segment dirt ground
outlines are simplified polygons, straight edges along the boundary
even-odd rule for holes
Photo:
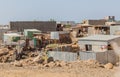
[[[106,69],[100,66],[95,64],[96,65],[92,64],[85,63],[83,62],[84,63],[80,62],[73,62],[72,64],[71,62],[69,66],[57,67],[51,68],[53,67],[41,67],[41,65],[33,66],[29,66],[17,67],[10,63],[1,63],[0,66],[0,77],[113,77],[114,75],[114,73],[116,69],[116,67],[115,67],[112,69]]]

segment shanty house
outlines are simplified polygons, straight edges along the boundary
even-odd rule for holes
[[[85,60],[92,59],[97,60],[101,63],[109,63],[107,62],[116,63],[118,61],[118,57],[116,55],[114,51],[114,45],[113,47],[112,42],[116,42],[119,46],[120,42],[120,36],[112,35],[94,35],[90,36],[81,38],[78,40],[80,48],[80,53],[79,51],[80,58],[81,60]]]
[[[16,42],[18,42],[22,37],[23,39],[23,35],[21,35],[17,33],[4,33],[3,40],[4,44],[7,45],[13,45],[14,44],[15,46]]]
[[[36,29],[24,29],[24,34],[26,37],[27,38],[32,39],[34,36],[33,37],[34,33],[41,33],[41,31]]]

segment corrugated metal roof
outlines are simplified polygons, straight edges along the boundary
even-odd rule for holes
[[[80,38],[77,40],[82,41],[82,40],[85,41],[108,41],[118,38],[120,38],[120,36],[118,35],[93,35],[91,36]]]

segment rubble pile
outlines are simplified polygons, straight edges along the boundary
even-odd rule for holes
[[[94,60],[88,61],[90,60],[86,61],[80,61],[68,62],[56,60],[57,61],[51,61],[47,63],[46,63],[43,61],[42,63],[36,62],[34,62],[34,58],[29,59],[22,60],[19,62],[15,62],[14,65],[18,67],[23,66],[38,66],[40,68],[55,68],[60,67],[65,69],[68,68],[66,69],[79,68],[83,67],[82,68],[84,67],[87,68],[103,68],[104,66],[98,62]]]
[[[104,68],[109,69],[113,69],[113,64],[112,63],[108,63],[104,65]]]
[[[10,63],[15,66],[17,67],[30,66],[38,66],[40,68],[54,68],[58,67],[70,69],[73,68],[79,68],[83,67],[88,68],[102,68],[111,69],[113,68],[113,64],[109,63],[104,65],[99,63],[98,61],[94,60],[81,61],[81,60],[71,62],[59,61],[60,60],[53,61],[55,60],[51,57],[47,58],[45,58],[45,54],[43,55],[38,54],[41,52],[35,51],[28,51],[24,52],[22,58],[19,60],[15,60],[15,56],[14,54],[15,50],[10,50],[6,48],[2,48],[1,50],[0,48],[0,62],[3,63]]]
[[[58,67],[66,69],[70,69],[75,68],[79,69],[84,68],[104,68],[104,66],[98,62],[97,61],[91,62],[90,63],[86,61],[78,61],[70,62],[60,61],[56,60],[58,61],[51,61],[53,62],[39,64],[39,68],[46,68],[44,67],[50,68],[54,68]]]
[[[1,64],[2,62],[6,63],[4,62],[10,62],[14,60],[14,56],[13,55],[14,51],[12,50],[8,50],[7,48],[3,48],[1,49],[0,50],[0,60]]]
[[[13,48],[12,50],[7,48],[1,48],[0,51],[0,62],[3,63],[9,62],[13,62],[17,59],[16,58],[15,50]],[[36,52],[31,52],[33,51],[29,52],[31,51],[26,51],[22,53],[22,57],[21,60],[24,59],[28,59],[32,57],[36,57],[38,54],[38,52],[34,51]]]

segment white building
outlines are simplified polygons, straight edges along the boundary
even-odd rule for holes
[[[118,60],[118,58],[115,53],[114,51],[114,47],[112,46],[112,42],[116,42],[119,46],[120,42],[120,36],[110,35],[94,35],[92,36],[84,37],[79,39],[78,42],[80,47],[80,51],[79,55],[80,53],[80,58],[81,60],[85,60],[92,59],[97,60],[101,63],[106,63],[110,62],[115,64]]]

